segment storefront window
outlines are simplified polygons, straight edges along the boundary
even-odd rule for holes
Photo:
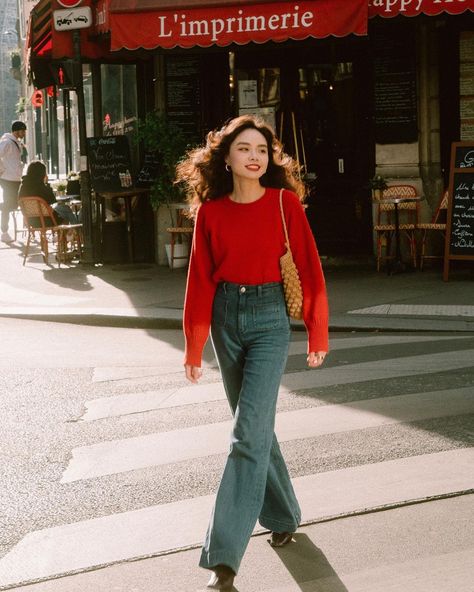
[[[57,171],[54,165],[50,167],[52,174],[62,177],[72,171],[79,171],[80,167],[80,155],[79,136],[77,96],[75,90],[57,89],[57,122],[58,166]],[[90,64],[83,64],[83,86],[85,107],[86,129],[87,136],[91,138],[94,134],[92,70]]]
[[[101,69],[102,109],[103,130],[104,136],[115,135],[124,135],[128,137],[133,162],[137,147],[132,140],[132,136],[136,128],[138,115],[136,81],[136,65],[124,65],[102,64]]]

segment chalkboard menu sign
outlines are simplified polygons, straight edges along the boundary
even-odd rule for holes
[[[199,143],[201,136],[201,111],[200,107],[201,91],[201,67],[199,57],[180,55],[173,56],[166,56],[166,107],[168,119],[179,128],[189,144]]]
[[[461,143],[457,143],[454,155],[455,159],[454,168],[474,168],[474,144],[468,143],[463,144]]]
[[[443,279],[447,282],[449,275],[449,266],[450,260],[474,260],[474,143],[460,142],[452,144],[448,210],[445,250]]]
[[[88,156],[91,179],[91,185],[96,192],[116,192],[122,190],[126,190],[132,185],[130,151],[127,137],[122,135],[112,136],[87,138]]]
[[[158,176],[160,169],[161,165],[161,161],[159,157],[156,153],[149,153],[145,153],[143,164],[137,177],[136,182],[136,187],[150,187],[156,180]]]
[[[374,32],[373,41],[374,45],[375,105],[375,129],[376,141],[382,144],[415,142],[418,138],[416,87],[416,65],[415,60],[416,50],[415,43],[416,35],[407,35],[405,29],[399,29],[400,25],[390,23],[384,26],[380,25]]]

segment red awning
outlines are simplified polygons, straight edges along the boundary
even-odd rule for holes
[[[448,13],[454,15],[460,14],[469,10],[474,12],[474,0],[369,0],[369,17],[379,16],[386,17],[392,17],[400,15],[407,16],[416,16],[422,14],[433,16],[442,13]]]
[[[148,0],[110,0],[111,51],[123,49],[133,50],[138,48],[151,49],[157,48],[226,46],[231,44],[264,43],[268,41],[282,42],[290,39],[301,40],[309,37],[322,38],[330,36],[363,35],[367,34],[367,0],[303,0],[296,2],[271,1],[255,3],[219,0],[206,0],[198,4],[197,0],[168,1]],[[165,4],[169,9],[162,9]]]
[[[30,15],[27,38],[26,45],[33,56],[42,56],[46,53],[51,51],[52,45],[52,32],[51,27],[52,9],[50,0],[41,0],[32,10]]]

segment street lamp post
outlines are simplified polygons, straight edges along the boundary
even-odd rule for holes
[[[77,98],[78,112],[79,141],[80,157],[80,190],[82,205],[82,217],[84,244],[83,254],[81,260],[82,263],[90,264],[95,263],[94,243],[93,238],[92,206],[90,176],[88,167],[86,118],[81,57],[81,42],[79,30],[73,30],[73,43],[76,73],[75,79],[75,85]]]

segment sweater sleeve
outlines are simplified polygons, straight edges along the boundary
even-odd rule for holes
[[[325,281],[320,260],[315,241],[304,211],[296,195],[285,191],[283,200],[289,236],[290,244],[294,260],[298,270],[303,290],[303,319],[307,329],[308,337],[308,352],[329,351],[328,338],[328,319],[329,315]]]
[[[3,140],[1,140],[0,143],[0,159],[1,159],[5,156],[7,149],[7,143]]]
[[[214,297],[217,285],[213,278],[213,268],[214,268],[206,222],[206,203],[199,209],[196,220],[191,253],[185,298],[183,324],[185,339],[185,364],[201,367],[202,352],[209,335]]]
[[[44,190],[43,188],[41,198],[42,196],[49,205],[56,203],[56,199],[52,188],[49,184],[44,184]]]

